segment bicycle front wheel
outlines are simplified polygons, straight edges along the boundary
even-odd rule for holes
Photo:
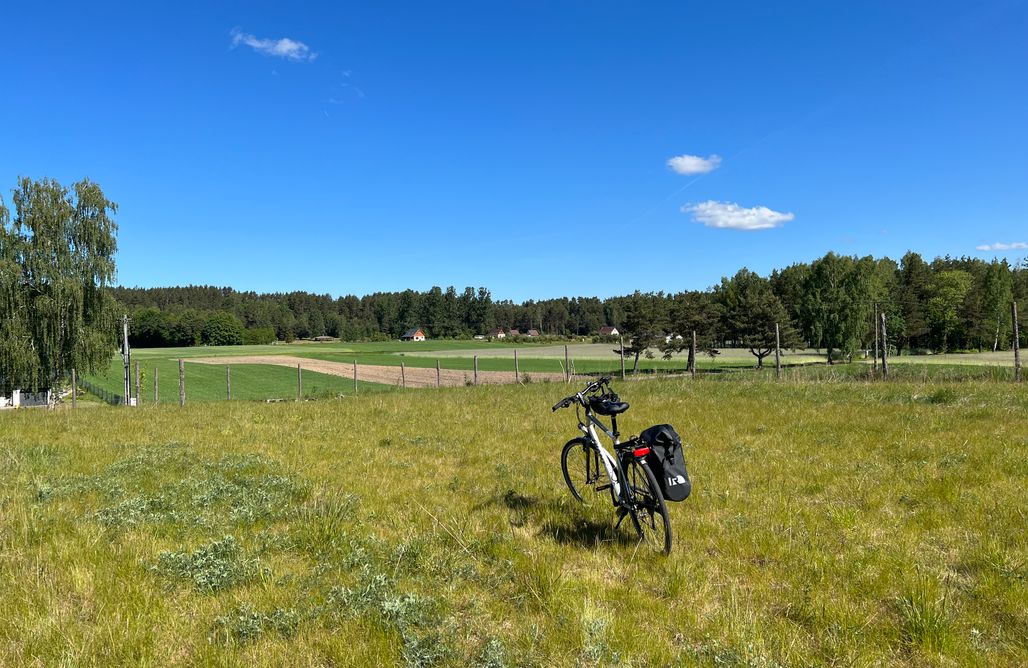
[[[600,459],[599,451],[585,438],[577,438],[570,441],[564,446],[561,457],[561,463],[564,479],[573,496],[579,501],[586,505],[590,505],[595,499],[596,494],[601,492],[605,489],[609,489],[609,482]]]
[[[631,494],[633,506],[628,508],[641,541],[654,551],[669,554],[672,547],[672,532],[667,507],[652,471],[645,463],[633,457],[628,460],[625,473]]]

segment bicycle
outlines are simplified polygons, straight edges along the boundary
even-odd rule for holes
[[[625,517],[630,517],[640,540],[657,552],[670,553],[672,545],[672,533],[665,501],[654,475],[645,459],[651,448],[634,438],[621,443],[617,423],[617,416],[629,409],[629,404],[620,400],[610,387],[610,377],[605,376],[589,384],[582,390],[563,399],[552,407],[553,412],[575,404],[579,430],[585,435],[571,440],[564,445],[561,456],[561,465],[565,481],[573,496],[587,506],[596,496],[608,492],[613,505],[618,509],[618,519],[615,529],[619,528]],[[611,439],[616,456],[610,453],[601,443],[597,428]],[[597,418],[596,414],[611,417],[610,429]]]

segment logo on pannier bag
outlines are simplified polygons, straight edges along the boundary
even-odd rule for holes
[[[687,479],[683,476],[679,475],[677,476],[669,477],[667,480],[667,484],[669,487],[679,485],[685,484]]]

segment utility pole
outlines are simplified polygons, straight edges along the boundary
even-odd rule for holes
[[[131,404],[131,375],[130,368],[131,364],[130,357],[131,355],[128,337],[129,331],[128,319],[127,314],[122,317],[123,341],[122,353],[124,368],[124,394],[126,406]]]

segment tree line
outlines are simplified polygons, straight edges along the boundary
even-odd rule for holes
[[[298,292],[261,294],[224,287],[114,288],[113,295],[132,315],[135,344],[150,346],[240,343],[331,336],[349,340],[396,339],[411,327],[420,326],[432,338],[459,338],[485,334],[495,328],[535,329],[552,336],[592,336],[604,325],[614,325],[629,336],[625,351],[634,356],[659,347],[669,354],[685,344],[674,336],[697,331],[704,347],[742,346],[751,350],[760,362],[774,347],[774,325],[778,323],[783,346],[825,349],[835,356],[851,354],[874,341],[874,312],[885,313],[890,347],[899,353],[1002,349],[1010,346],[1010,302],[1028,299],[1028,261],[1013,265],[1003,260],[942,257],[929,262],[913,251],[898,260],[828,254],[809,263],[797,263],[763,277],[744,268],[707,290],[632,294],[607,298],[569,297],[518,303],[493,299],[489,289],[468,287],[461,291],[454,287],[342,296]]]
[[[110,287],[115,275],[116,206],[95,183],[85,179],[67,188],[54,180],[21,178],[12,192],[13,212],[0,197],[0,390],[52,388],[73,369],[91,373],[107,365],[118,344],[117,316],[127,312],[132,318],[130,343],[142,347],[255,344],[331,335],[348,340],[396,339],[411,327],[423,327],[432,338],[461,338],[486,334],[495,328],[536,329],[550,336],[594,336],[607,324],[624,332],[624,351],[635,360],[658,351],[669,357],[687,346],[696,331],[700,346],[711,351],[728,346],[747,347],[760,363],[774,348],[776,332],[783,346],[827,349],[829,361],[871,346],[876,312],[885,315],[889,337],[885,344],[898,353],[1004,349],[1011,345],[1011,300],[1020,301],[1028,311],[1028,260],[1012,265],[1004,260],[942,257],[929,262],[913,251],[898,260],[828,254],[809,263],[797,263],[763,277],[744,268],[709,289],[674,293],[642,292],[607,298],[567,297],[518,303],[493,299],[488,288],[410,290],[338,297],[302,292],[260,294],[213,286],[149,288]]]

